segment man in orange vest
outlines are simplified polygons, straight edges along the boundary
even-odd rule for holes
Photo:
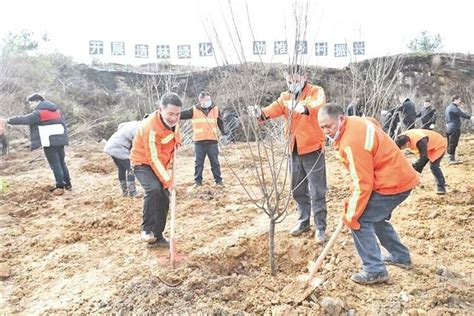
[[[419,176],[392,140],[381,128],[377,121],[372,118],[348,117],[344,115],[343,108],[335,104],[327,104],[319,113],[318,119],[321,127],[330,140],[342,159],[344,166],[349,170],[353,185],[351,196],[345,207],[343,214],[343,221],[352,230],[352,234],[355,245],[363,264],[363,270],[350,276],[355,283],[365,284],[384,283],[390,278],[384,264],[392,264],[404,268],[409,268],[411,264],[410,254],[408,249],[400,240],[395,230],[389,222],[394,209],[408,197],[411,191],[417,184],[419,180]],[[376,238],[389,253],[382,257]]]
[[[180,143],[180,136],[178,127],[182,104],[180,97],[174,93],[165,93],[161,98],[159,110],[154,112],[144,119],[139,127],[134,139],[130,157],[136,177],[141,184],[145,192],[144,196],[142,230],[142,240],[148,243],[148,246],[169,247],[169,242],[163,237],[163,233],[165,226],[170,202],[168,189],[172,186],[174,181],[171,177],[170,166],[174,163],[173,158],[176,148]]]
[[[289,233],[293,236],[297,236],[310,229],[310,219],[312,210],[315,227],[315,240],[319,243],[324,243],[326,239],[325,235],[327,210],[325,197],[327,190],[325,160],[323,149],[325,138],[323,132],[319,126],[317,120],[318,111],[325,102],[325,96],[323,88],[309,83],[301,65],[290,66],[286,77],[289,90],[282,92],[278,99],[264,109],[256,108],[258,117],[262,120],[272,119],[282,116],[287,120],[286,133],[291,155],[290,165],[292,194],[298,205],[298,220],[295,226]]]
[[[219,109],[212,101],[210,93],[204,91],[199,94],[199,103],[190,109],[186,110],[181,113],[181,120],[192,119],[194,147],[195,145],[195,173],[194,175],[195,187],[202,186],[202,175],[204,167],[204,163],[206,155],[209,159],[215,183],[219,186],[223,186],[223,181],[221,175],[220,165],[218,157],[219,153],[218,140],[219,138],[217,129],[219,129],[222,135],[226,136],[224,125]]]
[[[421,173],[426,164],[430,161],[430,168],[435,178],[437,189],[436,193],[441,195],[446,194],[445,181],[440,165],[442,159],[447,148],[447,140],[440,134],[431,130],[421,129],[413,129],[405,132],[397,137],[395,142],[401,150],[402,149],[409,148],[409,150],[420,156],[412,165],[417,172]]]

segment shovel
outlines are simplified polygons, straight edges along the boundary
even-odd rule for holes
[[[344,226],[342,219],[333,233],[328,242],[319,256],[315,262],[311,261],[308,263],[308,267],[309,273],[304,275],[297,276],[297,281],[293,283],[282,291],[285,292],[289,295],[283,295],[291,297],[291,300],[297,304],[301,303],[303,301],[314,292],[317,287],[322,284],[324,280],[320,278],[316,278],[315,276],[322,264],[326,256],[333,246],[337,237],[342,230]]]
[[[175,181],[176,159],[176,148],[175,148],[173,157],[172,178],[173,183],[172,188],[170,194],[170,237],[169,258],[172,268],[174,268],[177,261],[180,261],[184,259],[184,256],[177,253],[176,240],[175,236],[176,218],[176,196]],[[158,257],[159,262],[163,263],[167,261],[168,257]]]

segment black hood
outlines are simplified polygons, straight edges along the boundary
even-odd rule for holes
[[[36,110],[45,110],[54,111],[58,110],[58,106],[53,103],[45,100],[40,102],[35,109]]]

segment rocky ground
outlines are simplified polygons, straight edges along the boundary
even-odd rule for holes
[[[307,261],[318,255],[322,248],[314,242],[311,231],[300,237],[290,237],[288,231],[295,222],[295,206],[291,205],[288,216],[277,227],[276,239],[277,275],[273,277],[269,275],[267,236],[268,220],[266,214],[258,211],[230,171],[231,166],[245,179],[247,166],[236,144],[221,149],[225,188],[219,189],[212,185],[209,168],[206,164],[205,185],[198,190],[192,190],[194,165],[191,150],[182,151],[179,156],[177,215],[177,234],[178,252],[186,257],[173,268],[159,260],[167,256],[167,250],[145,248],[139,239],[142,200],[121,197],[112,160],[102,152],[99,145],[77,145],[67,148],[67,160],[73,179],[73,190],[61,196],[52,196],[47,190],[52,181],[52,175],[40,153],[17,147],[8,157],[1,157],[1,180],[8,185],[0,196],[0,314],[111,313],[123,312],[144,313],[183,313],[187,312],[275,314],[294,313],[407,314],[411,315],[438,314],[474,314],[474,292],[473,282],[474,258],[473,235],[474,193],[474,135],[463,136],[458,154],[466,163],[454,166],[442,165],[448,184],[449,195],[437,196],[434,192],[434,179],[428,167],[424,171],[421,184],[394,214],[392,221],[402,239],[411,249],[414,265],[412,271],[389,266],[391,279],[388,285],[360,286],[347,279],[361,267],[349,231],[344,229],[319,275],[325,282],[300,303],[294,286],[297,276],[306,272]],[[348,177],[332,151],[328,150],[327,158],[329,189],[329,234],[335,229],[344,199],[348,194]]]

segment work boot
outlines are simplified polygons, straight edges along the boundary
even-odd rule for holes
[[[152,231],[142,231],[141,235],[141,239],[145,242],[149,244],[156,242],[157,238],[156,239]]]
[[[462,164],[463,162],[464,161],[458,160],[454,157],[456,156],[454,155],[449,155],[449,160],[448,164],[451,165]]]
[[[323,230],[316,229],[315,234],[315,239],[316,243],[321,244],[325,243],[326,242],[326,238],[325,231]]]
[[[203,185],[200,183],[195,183],[193,186],[194,189],[197,189],[201,187]]]
[[[438,195],[444,195],[448,192],[446,192],[446,188],[444,187],[438,187],[436,193]]]
[[[350,279],[354,282],[359,284],[366,285],[374,284],[379,283],[384,283],[389,280],[389,276],[387,271],[379,272],[368,272],[362,271],[352,275]]]
[[[123,180],[121,180],[120,183],[121,188],[122,192],[122,196],[124,197],[128,196],[128,192],[127,181]]]
[[[216,187],[220,189],[224,188],[225,186],[223,182],[216,182]]]
[[[72,185],[70,181],[65,181],[65,184],[64,189],[69,191],[72,190]]]
[[[310,228],[309,224],[304,225],[306,224],[297,223],[295,227],[290,231],[290,234],[293,236],[298,236],[302,234],[302,233],[310,230]]]
[[[405,269],[411,269],[411,261],[406,262],[402,262],[395,260],[391,254],[387,254],[387,255],[382,256],[382,261],[387,265],[391,265],[399,267]]]
[[[135,181],[128,181],[126,182],[128,191],[128,196],[132,197],[136,197],[138,193],[138,192],[135,185]]]
[[[160,238],[156,238],[155,242],[147,243],[146,247],[149,248],[169,248],[170,244],[168,240],[167,240],[163,237]]]

